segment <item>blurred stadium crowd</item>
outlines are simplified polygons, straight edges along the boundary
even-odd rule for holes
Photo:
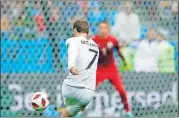
[[[77,19],[82,18],[87,19],[90,25],[90,35],[92,36],[97,33],[97,26],[100,21],[108,21],[111,26],[111,33],[117,37],[120,41],[122,46],[123,46],[122,51],[131,68],[126,69],[119,61],[120,69],[124,71],[151,72],[176,72],[178,69],[177,65],[178,51],[178,1],[145,1],[141,0],[133,1],[133,3],[126,3],[127,5],[120,1],[57,1],[55,2],[50,0],[48,1],[3,1],[1,5],[1,36],[2,40],[1,44],[3,53],[1,61],[2,65],[2,72],[11,72],[16,70],[14,66],[18,69],[18,64],[15,60],[21,51],[17,51],[17,42],[19,46],[24,45],[26,49],[30,46],[36,53],[37,48],[40,48],[39,44],[45,44],[48,54],[52,56],[52,65],[55,63],[60,63],[60,69],[63,68],[66,72],[66,64],[67,56],[66,58],[65,40],[73,35],[72,32],[72,23]],[[29,51],[27,57],[23,52],[21,57],[26,56],[26,61],[31,70],[39,67],[35,67],[35,63],[43,63],[33,60],[37,55],[37,59],[43,58],[42,61],[45,61],[45,55],[39,57],[37,53],[30,55]],[[124,11],[129,9],[130,6],[132,11],[131,15],[127,16]],[[53,54],[48,50],[48,44],[52,50]],[[7,51],[7,47],[12,47],[13,50]],[[7,70],[8,65],[13,70]],[[47,66],[47,70],[50,70],[51,66]],[[58,65],[53,66],[58,70]],[[35,39],[35,42],[30,44],[29,40],[33,42]],[[28,41],[21,42],[21,39]],[[44,51],[39,51],[40,55]],[[29,58],[31,61],[27,62]],[[15,72],[22,72],[18,70]],[[15,40],[14,44],[11,43]],[[34,64],[34,66],[29,66]]]

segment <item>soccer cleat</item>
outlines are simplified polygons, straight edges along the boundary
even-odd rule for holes
[[[133,117],[131,112],[128,112],[125,114],[125,118],[132,118]]]

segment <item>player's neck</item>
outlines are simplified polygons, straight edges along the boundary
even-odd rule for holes
[[[130,12],[124,11],[124,13],[128,16],[132,13]]]
[[[99,35],[102,39],[106,39],[108,36],[109,35]]]
[[[88,35],[85,33],[78,33],[74,36],[76,37],[83,36],[87,37]]]

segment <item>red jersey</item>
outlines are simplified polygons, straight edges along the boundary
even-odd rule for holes
[[[119,44],[117,39],[114,37],[110,35],[106,38],[103,38],[98,35],[96,35],[93,39],[98,46],[99,48],[99,54],[98,67],[102,67],[100,66],[105,67],[103,66],[107,67],[105,66],[109,67],[114,66],[116,67],[115,61],[113,53],[113,51],[116,47],[117,51],[119,49],[118,44]]]

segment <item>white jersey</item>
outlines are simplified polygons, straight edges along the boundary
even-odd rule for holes
[[[80,36],[78,37],[74,37],[67,39],[66,44],[66,45],[68,49],[68,70],[69,70],[73,67],[75,67],[79,72],[79,74],[77,75],[73,75],[69,72],[68,76],[67,77],[64,81],[64,83],[71,86],[80,87],[84,87],[90,89],[95,90],[96,82],[96,72],[98,60],[99,54],[99,50],[97,45],[92,39],[88,39],[84,36]]]

